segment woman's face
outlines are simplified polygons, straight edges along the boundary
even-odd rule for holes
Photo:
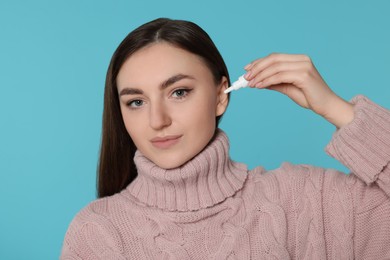
[[[196,55],[167,43],[154,43],[136,52],[128,58],[119,71],[117,82],[121,111],[126,129],[138,149],[149,159],[162,168],[169,169],[181,166],[200,152],[210,141],[215,131],[216,125],[216,117],[224,113],[228,103],[227,95],[222,92],[229,86],[227,80],[224,76],[222,80],[216,87],[212,74],[202,59]]]

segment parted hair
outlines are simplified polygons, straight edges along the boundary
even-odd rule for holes
[[[117,84],[117,76],[124,62],[134,53],[152,43],[165,42],[199,56],[210,70],[216,84],[220,83],[224,75],[227,79],[230,86],[230,81],[228,71],[222,56],[209,36],[204,30],[193,22],[181,20],[174,20],[166,18],[160,18],[144,24],[129,33],[116,49],[111,59],[106,76],[104,96],[104,103],[102,125],[102,133],[99,159],[97,173],[97,196],[100,198],[112,195],[121,191],[137,177],[137,170],[133,158],[136,151],[136,146],[126,130],[121,114]],[[221,116],[215,118],[218,126]]]

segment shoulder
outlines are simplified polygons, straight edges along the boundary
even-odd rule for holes
[[[356,189],[356,187],[364,185],[364,184],[355,174],[346,174],[337,170],[329,168],[324,168],[316,166],[304,164],[293,164],[285,161],[279,168],[270,171],[260,170],[261,167],[253,169],[249,174],[257,187],[261,187],[263,189],[276,189],[280,192],[287,191],[291,191],[308,192],[317,190],[318,191],[322,191],[325,189],[337,190],[348,189]]]
[[[110,211],[110,207],[112,207],[112,197],[103,198],[93,201],[86,206],[77,213],[71,222],[69,226],[66,234],[66,238],[75,236],[76,235],[82,233],[87,230],[94,230],[97,232],[101,232],[104,230],[108,230],[112,227],[111,216],[112,212]]]
[[[324,194],[333,192],[338,194],[342,197],[349,197],[353,189],[362,183],[352,174],[345,174],[333,169],[328,169],[311,165],[303,164],[293,164],[285,161],[279,168],[270,171],[260,170],[256,168],[249,172],[250,180],[254,186],[254,190],[253,195],[255,200],[264,199],[270,202],[281,203],[287,206],[294,202],[304,201],[308,199],[316,201],[321,204]]]
[[[313,165],[299,164],[295,165],[291,163],[285,162],[279,168],[268,171],[263,170],[261,167],[253,169],[249,174],[251,181],[254,186],[254,191],[253,195],[256,197],[264,197],[269,201],[289,203],[293,200],[297,201],[309,198],[317,200],[321,203],[325,202],[330,205],[343,202],[347,202],[354,206],[358,212],[369,210],[377,205],[387,199],[385,195],[377,185],[367,185],[353,173],[346,174],[335,169],[318,167]]]
[[[75,216],[70,225],[71,228],[79,229],[86,225],[92,225],[94,224],[102,226],[109,226],[113,223],[115,218],[119,215],[123,214],[127,209],[129,202],[122,194],[123,193],[119,193],[112,196],[97,199],[91,202],[86,206],[79,211]]]
[[[308,199],[309,197],[312,203],[321,202],[321,192],[323,185],[324,169],[307,165],[296,165],[286,162],[279,167],[280,168],[268,171],[261,167],[258,167],[250,171],[249,170],[248,179],[246,185],[246,191],[244,195],[246,201],[255,208],[253,210],[264,211],[269,211],[272,207],[273,211],[284,212],[283,214],[287,214],[291,211],[301,207],[301,204]]]
[[[256,183],[256,186],[262,186],[271,188],[280,187],[289,187],[298,185],[300,186],[309,184],[313,186],[317,189],[321,189],[323,181],[325,169],[323,168],[309,165],[301,164],[296,165],[288,162],[284,162],[279,168],[272,170],[267,171],[260,167],[255,168],[248,173],[253,182]]]
[[[65,238],[63,244],[62,255],[68,255],[74,253],[80,254],[84,256],[89,256],[94,255],[95,249],[102,250],[109,247],[115,251],[113,253],[121,251],[122,240],[115,223],[115,217],[117,214],[118,202],[120,205],[120,194],[95,200],[78,212],[71,222],[65,235]]]

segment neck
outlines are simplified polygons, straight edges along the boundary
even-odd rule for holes
[[[241,189],[247,177],[247,169],[245,165],[231,161],[228,154],[229,148],[229,143],[227,137],[223,132],[219,130],[214,140],[200,153],[192,159],[183,165],[177,168],[168,170],[159,167],[144,156],[137,150],[134,159],[138,172],[137,178],[129,185],[127,189],[138,201],[149,206],[171,211],[192,211],[210,207],[215,205],[234,195],[237,191]]]

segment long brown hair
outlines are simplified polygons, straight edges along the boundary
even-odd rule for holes
[[[220,83],[223,76],[227,78],[230,86],[230,81],[228,71],[222,57],[210,37],[204,30],[194,23],[188,21],[160,18],[142,25],[130,33],[126,37],[120,44],[114,53],[109,66],[106,77],[104,97],[104,107],[102,125],[102,137],[100,151],[100,156],[97,175],[97,194],[99,198],[112,195],[119,192],[135,179],[137,175],[137,170],[133,160],[136,148],[132,140],[126,130],[122,117],[120,107],[116,80],[120,69],[123,64],[132,54],[150,44],[157,42],[166,42],[195,54],[201,57],[212,73],[216,84]],[[217,125],[221,116],[216,118]]]

